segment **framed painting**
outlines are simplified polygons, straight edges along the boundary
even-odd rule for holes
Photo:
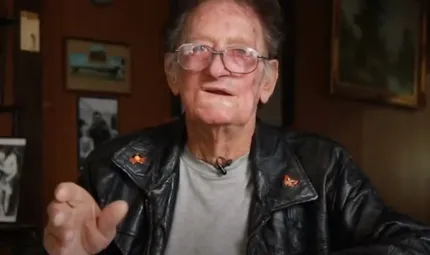
[[[353,99],[373,101],[379,103],[417,109],[424,107],[426,96],[424,92],[426,63],[426,31],[427,1],[423,0],[332,0],[333,8],[331,54],[331,65],[330,90],[331,94]]]
[[[129,93],[131,85],[131,55],[129,46],[124,44],[86,39],[72,38],[67,38],[65,42],[65,60],[66,88],[70,90],[113,93]]]

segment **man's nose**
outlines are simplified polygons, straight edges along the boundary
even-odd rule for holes
[[[222,57],[223,57],[222,53],[213,53],[211,61],[209,64],[208,69],[209,74],[214,77],[220,77],[225,75],[229,75],[230,73],[226,68]]]

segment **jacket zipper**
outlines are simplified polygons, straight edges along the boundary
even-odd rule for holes
[[[266,222],[270,219],[270,216],[267,217],[261,221],[259,225],[252,231],[248,237],[247,242],[247,253],[248,255],[252,255],[250,248],[250,242],[252,238],[263,225],[267,223]]]
[[[146,255],[150,255],[151,248],[152,244],[153,228],[152,215],[152,211],[150,208],[148,201],[146,198],[145,203],[146,210],[148,214],[148,219],[149,229],[148,236],[148,240],[147,244],[145,248],[146,251],[145,252]]]
[[[315,200],[317,198],[316,196],[311,198],[310,198],[303,201],[291,203],[287,204],[273,210],[270,215],[263,219],[259,225],[252,231],[247,240],[247,253],[248,255],[252,255],[250,248],[250,242],[252,238],[261,227],[270,219],[273,212],[276,211],[282,210],[294,205],[301,203],[304,203]]]

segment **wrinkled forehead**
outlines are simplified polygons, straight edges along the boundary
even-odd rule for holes
[[[185,25],[184,33],[182,37],[185,42],[196,41],[201,41],[212,44],[219,47],[223,47],[227,45],[240,44],[255,48],[260,51],[265,51],[263,31],[261,23],[258,17],[250,7],[242,4],[238,4],[233,1],[223,0],[211,0],[203,3],[190,14]]]

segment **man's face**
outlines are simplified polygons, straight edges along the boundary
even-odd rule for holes
[[[169,83],[174,93],[179,93],[188,118],[201,121],[208,124],[223,125],[243,125],[252,120],[256,113],[258,101],[266,102],[272,93],[276,82],[278,65],[276,60],[265,61],[259,60],[257,68],[253,72],[246,74],[234,74],[226,69],[219,55],[214,55],[211,63],[204,69],[197,72],[180,69],[175,73],[177,80]],[[248,8],[238,5],[232,1],[215,1],[211,0],[202,4],[192,13],[187,22],[181,43],[195,43],[207,45],[217,51],[221,51],[230,46],[236,45],[250,47],[258,51],[259,55],[267,56],[264,43],[262,27],[256,15]],[[264,64],[273,71],[265,73]]]
[[[101,122],[102,118],[100,113],[96,112],[93,114],[93,121],[94,123],[98,123]]]

